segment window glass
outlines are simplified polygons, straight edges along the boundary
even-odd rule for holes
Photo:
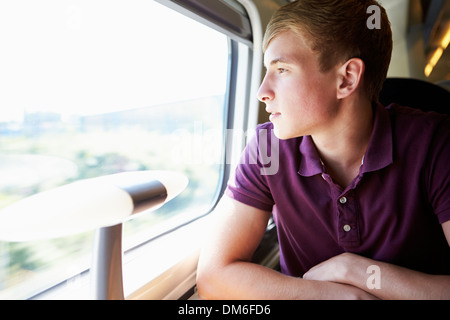
[[[228,40],[226,36],[153,1],[145,0],[123,1],[102,0],[70,1],[55,0],[35,1],[18,0],[0,2],[0,176],[0,209],[30,195],[78,180],[125,171],[146,170],[175,170],[185,173],[189,179],[188,188],[179,196],[155,212],[143,214],[125,224],[125,249],[147,240],[161,232],[206,213],[216,200],[221,181],[223,152],[228,62]],[[0,299],[27,298],[88,268],[90,264],[93,232],[63,238],[26,243],[0,242]]]

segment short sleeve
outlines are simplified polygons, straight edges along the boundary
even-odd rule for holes
[[[440,223],[442,224],[450,220],[450,118],[446,118],[446,120],[442,121],[433,138],[429,151],[430,158],[428,176],[428,192],[430,201],[434,211],[437,216]]]
[[[264,211],[272,211],[274,203],[267,180],[267,176],[261,173],[264,171],[264,166],[259,155],[259,137],[261,136],[266,137],[266,134],[260,135],[261,130],[268,130],[264,125],[261,125],[256,128],[256,133],[247,145],[241,156],[240,160],[235,169],[234,173],[230,179],[225,194],[228,196],[240,202]]]

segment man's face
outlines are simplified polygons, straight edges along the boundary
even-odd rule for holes
[[[270,114],[270,120],[274,125],[275,136],[283,140],[306,135],[313,135],[327,128],[337,111],[337,101],[336,94],[338,81],[336,67],[325,73],[320,71],[317,55],[306,44],[302,37],[292,31],[285,31],[276,36],[269,44],[264,57],[264,64],[267,70],[264,80],[258,92],[258,99],[266,104],[266,110]]]

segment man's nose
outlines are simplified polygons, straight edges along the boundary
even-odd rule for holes
[[[257,93],[257,96],[258,100],[265,103],[273,99],[274,97],[274,93],[270,86],[269,82],[266,75]]]

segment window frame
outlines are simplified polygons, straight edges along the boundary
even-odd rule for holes
[[[224,134],[223,168],[214,201],[210,209],[202,215],[167,229],[155,236],[123,252],[123,274],[125,294],[125,299],[181,299],[190,297],[195,291],[195,273],[201,242],[191,242],[187,241],[192,234],[200,234],[208,229],[210,214],[214,209],[225,190],[234,166],[234,161],[229,159],[237,159],[246,144],[246,136]],[[197,12],[190,11],[186,6],[181,6],[180,3],[191,4],[197,2],[190,0],[154,0],[218,31],[228,36],[229,46],[229,57],[227,87],[225,98],[225,113],[224,117],[226,133],[237,129],[245,133],[248,128],[256,124],[257,119],[248,119],[251,112],[249,108],[252,84],[252,70],[254,66],[255,54],[252,41],[252,33],[250,28],[250,36],[242,36],[218,23],[216,18],[207,17],[207,11]],[[136,262],[137,257],[150,256],[150,260],[158,258],[157,254],[158,248],[163,248],[166,242],[172,241],[186,244],[189,249],[187,254],[172,254],[172,259],[149,279],[145,280],[129,289],[126,275]],[[90,296],[90,268],[75,276],[34,295],[28,299],[84,299]],[[250,24],[248,16],[242,14],[246,10],[233,0],[226,0],[229,7],[240,8],[236,11]],[[213,11],[214,4],[219,4],[217,14],[225,3],[207,0],[202,4],[210,4]],[[75,297],[70,293],[75,288],[82,294]],[[167,274],[170,274],[171,282],[167,284]],[[234,5],[229,4],[234,1]]]

